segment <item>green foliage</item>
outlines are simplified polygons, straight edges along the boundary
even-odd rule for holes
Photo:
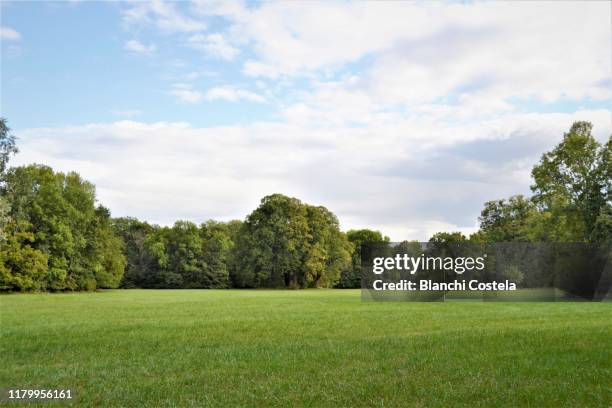
[[[338,282],[343,270],[350,268],[352,247],[344,235],[340,232],[337,218],[324,207],[317,207],[304,204],[299,200],[278,194],[274,194],[263,198],[259,207],[248,216],[239,233],[232,255],[231,277],[234,285],[238,287],[282,287],[295,288],[318,287],[331,287]]]
[[[3,195],[0,195],[0,245],[7,239],[6,229],[11,219],[9,215],[10,208],[9,204]]]
[[[24,274],[17,259],[36,259],[36,265],[43,263],[39,253],[44,254],[46,261],[46,273],[41,273],[42,269],[38,267],[29,275],[36,276],[35,282],[22,285],[13,284],[12,290],[88,290],[117,287],[123,275],[125,261],[120,241],[115,237],[110,228],[108,210],[95,206],[95,187],[74,172],[66,174],[53,172],[51,168],[39,164],[9,169],[0,193],[9,207],[8,213],[9,223],[6,252],[3,244],[3,269],[7,275],[16,277]],[[18,255],[19,247],[24,253]]]
[[[459,243],[468,242],[468,240],[462,233],[458,232],[437,232],[430,238],[429,242],[438,244],[453,243]]]
[[[506,200],[487,201],[480,217],[480,231],[471,237],[472,241],[483,242],[612,242],[612,205],[610,195],[612,188],[612,135],[603,146],[591,135],[592,125],[587,122],[575,122],[559,144],[551,151],[544,154],[539,163],[534,166],[532,173],[534,183],[531,187],[534,194],[530,199],[520,196],[513,196]]]
[[[493,242],[526,241],[529,230],[533,223],[532,219],[537,214],[537,209],[532,200],[528,199],[521,195],[513,196],[506,200],[505,199],[486,202],[479,218],[481,230],[488,241]]]
[[[123,242],[123,247],[126,260],[126,265],[123,282],[121,286],[127,288],[146,287],[145,280],[153,262],[152,258],[145,248],[145,243],[148,235],[152,233],[155,228],[145,222],[142,222],[134,218],[127,217],[123,218],[116,218],[111,221],[111,225],[114,232]]]
[[[19,291],[38,290],[43,289],[44,280],[48,270],[48,256],[44,253],[32,247],[35,240],[34,234],[31,231],[31,225],[25,221],[10,221],[5,227],[6,238],[0,247],[0,290],[5,291]]]
[[[609,243],[612,242],[612,207],[609,203],[606,206],[602,207],[599,215],[595,223],[595,225],[591,234],[591,240],[594,242],[605,242]]]
[[[199,227],[188,221],[177,221],[172,228],[153,226],[132,218],[114,219],[113,226],[117,234],[123,239],[126,251],[127,265],[123,287],[168,288],[225,288],[229,286],[228,257],[233,244],[231,237],[232,231],[240,226],[234,221],[226,224],[213,221],[208,221]]]
[[[0,118],[0,177],[5,173],[10,156],[18,152],[14,135],[11,134],[5,118]]]
[[[612,136],[604,146],[600,145],[591,134],[592,126],[589,122],[575,122],[564,136],[563,141],[550,152],[545,153],[538,164],[533,169],[532,174],[534,181],[531,189],[534,193],[533,200],[541,211],[552,214],[542,221],[563,226],[562,231],[547,236],[548,240],[584,242],[602,238],[593,235],[600,216],[607,213],[606,207],[610,207],[611,160]]]
[[[383,235],[380,231],[376,231],[368,229],[360,229],[358,230],[349,230],[346,234],[348,240],[352,245],[351,267],[344,270],[336,287],[343,288],[359,288],[361,284],[361,255],[362,245],[367,244],[386,243],[390,242],[389,237]]]

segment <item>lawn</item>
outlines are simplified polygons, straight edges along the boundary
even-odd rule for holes
[[[612,303],[449,302],[441,303],[361,302],[359,290],[270,291],[266,290],[117,290],[94,293],[6,295],[0,297],[2,363],[0,367],[0,387],[39,388],[74,388],[79,405],[94,406],[380,406],[610,406],[612,369]]]

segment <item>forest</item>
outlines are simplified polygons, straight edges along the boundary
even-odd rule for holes
[[[130,217],[113,218],[109,210],[97,201],[95,187],[76,172],[60,173],[43,164],[8,167],[11,156],[18,153],[17,140],[3,118],[0,122],[0,291],[87,291],[112,288],[358,288],[361,280],[360,252],[362,244],[390,241],[379,231],[367,229],[341,231],[338,218],[327,208],[306,203],[278,193],[264,197],[259,206],[244,219],[225,222],[211,220],[198,224],[180,219],[171,226],[160,226]],[[531,196],[518,195],[485,203],[479,218],[479,230],[467,237],[458,232],[439,232],[430,237],[430,242],[575,242],[612,243],[612,134],[604,144],[594,139],[590,122],[575,122],[552,150],[543,154],[532,170]]]

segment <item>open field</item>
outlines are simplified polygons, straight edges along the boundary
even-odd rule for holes
[[[453,405],[506,406],[610,406],[612,373],[612,303],[491,303],[481,302],[419,303],[361,302],[358,290],[255,291],[239,290],[118,290],[97,293],[9,295],[0,297],[1,333],[0,387],[41,388],[75,388],[78,402],[85,405],[108,406],[238,406],[446,406]]]

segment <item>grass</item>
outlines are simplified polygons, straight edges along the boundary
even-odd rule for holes
[[[119,290],[96,293],[7,295],[0,297],[1,335],[0,387],[41,388],[69,387],[76,390],[78,405],[93,406],[387,406],[611,406],[612,350],[612,303],[530,303],[467,302],[427,303],[361,302],[359,291],[345,290],[263,291],[162,290]]]

